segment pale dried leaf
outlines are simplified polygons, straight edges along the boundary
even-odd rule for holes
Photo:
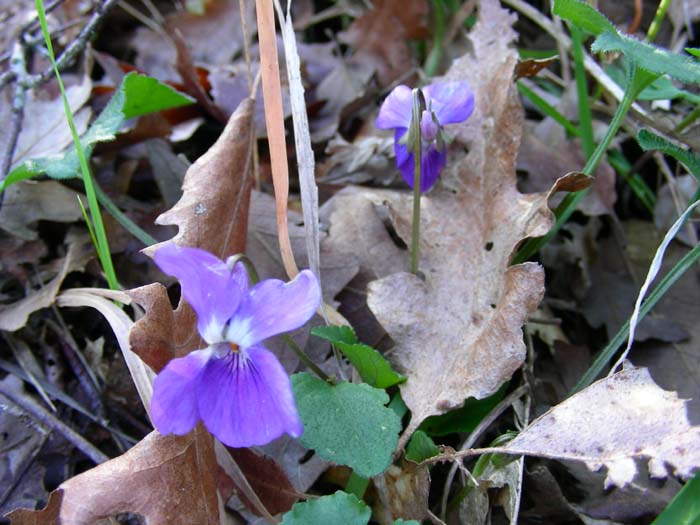
[[[38,289],[29,293],[26,297],[15,303],[0,307],[0,330],[15,331],[23,327],[32,313],[41,309],[51,306],[54,302],[63,281],[67,274],[80,268],[84,265],[85,261],[84,253],[86,245],[84,237],[76,239],[71,243],[58,273],[50,282]]]
[[[13,167],[26,160],[57,155],[74,142],[66,119],[63,102],[57,90],[53,98],[47,98],[48,89],[30,90],[24,110],[26,116],[40,116],[40,118],[25,118],[18,139],[13,158]],[[86,131],[91,115],[91,109],[85,106],[92,92],[92,83],[88,75],[80,79],[80,83],[72,84],[71,77],[67,79],[66,95],[72,112],[77,132],[80,136]],[[3,143],[3,132],[9,131],[9,126],[3,126],[0,130],[0,144]]]
[[[509,267],[512,252],[525,237],[543,235],[552,224],[546,195],[523,195],[516,189],[515,166],[522,124],[522,112],[512,78],[518,54],[509,47],[516,35],[511,26],[515,18],[494,1],[484,1],[471,38],[475,52],[456,60],[446,77],[450,80],[467,80],[475,93],[475,112],[466,123],[453,126],[450,131],[456,138],[448,153],[448,166],[443,176],[454,191],[433,191],[421,200],[421,239],[419,267],[426,280],[409,273],[392,274],[369,285],[368,306],[395,342],[392,359],[409,380],[400,386],[403,399],[414,415],[403,437],[403,443],[426,417],[460,407],[466,397],[484,398],[495,392],[521,365],[525,356],[521,327],[529,314],[535,310],[544,293],[543,269],[533,262]],[[393,224],[400,237],[409,245],[412,198],[406,194],[387,192],[376,198],[388,203]]]
[[[654,478],[667,476],[667,465],[671,467],[672,473],[683,478],[689,478],[700,466],[700,426],[691,426],[687,418],[685,401],[678,398],[675,392],[664,391],[656,385],[645,368],[630,368],[597,382],[553,408],[536,420],[505,447],[512,452],[563,460],[583,461],[592,471],[607,466],[606,486],[623,486],[633,480],[637,471],[636,461],[647,459],[650,473]]]
[[[39,182],[31,181],[23,181],[6,188],[3,204],[0,210],[0,228],[15,236],[28,240],[38,240],[38,234],[31,226],[41,220],[69,223],[79,220],[82,216],[78,202],[78,193],[65,187],[57,181],[48,180]]]

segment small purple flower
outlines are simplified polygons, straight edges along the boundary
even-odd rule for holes
[[[420,125],[422,149],[421,160],[421,191],[427,191],[436,181],[446,162],[446,141],[443,131],[443,126],[464,121],[472,114],[474,107],[474,97],[466,82],[433,83],[421,89],[426,102],[426,109],[422,112]],[[408,130],[412,120],[412,90],[408,86],[399,85],[390,93],[381,106],[376,122],[378,129],[395,129],[395,150],[397,165],[406,182],[413,188],[414,170],[413,153],[408,150],[407,143]]]
[[[262,281],[250,288],[246,271],[242,263],[237,263],[233,268],[213,255],[200,249],[181,247],[171,243],[156,251],[154,258],[161,270],[178,278],[184,298],[196,312],[198,319],[198,331],[209,346],[173,360],[156,376],[151,404],[151,418],[161,434],[187,434],[201,420],[209,431],[223,443],[232,447],[246,447],[266,444],[284,434],[298,437],[304,432],[294,400],[289,377],[276,357],[262,345],[262,341],[274,335],[299,328],[312,317],[321,300],[321,291],[315,275],[309,270],[302,271],[289,283],[272,279]]]

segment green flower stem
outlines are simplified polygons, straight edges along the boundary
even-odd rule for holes
[[[408,148],[413,150],[414,156],[413,205],[412,231],[411,250],[411,273],[418,275],[419,257],[420,223],[421,176],[422,153],[421,136],[421,131],[420,127],[422,112],[426,107],[424,98],[420,89],[417,88],[413,90],[413,106],[411,126],[409,133]]]
[[[646,38],[649,43],[654,41],[660,28],[661,24],[670,5],[671,1],[669,0],[661,0],[657,9],[654,19],[651,24],[648,31]]]
[[[142,242],[145,246],[155,245],[158,241],[147,233],[122,212],[119,208],[103,190],[98,184],[94,184],[95,193],[98,201],[109,214],[125,229],[137,239]]]
[[[676,127],[674,130],[677,134],[683,131],[699,117],[700,117],[700,106],[698,106],[686,116],[682,120]]]
[[[602,140],[589,158],[582,172],[591,177],[594,171],[605,154],[609,146],[620,127],[624,118],[638,94],[645,86],[639,86],[637,82],[634,82],[635,72],[633,72],[622,99]],[[541,237],[533,238],[525,242],[513,259],[512,264],[518,264],[526,261],[540,250],[560,229],[573,213],[582,199],[590,192],[590,188],[576,193],[569,193],[562,201],[555,211],[556,221],[554,225],[547,234]]]
[[[304,352],[294,341],[289,335],[283,333],[282,338],[288,346],[306,366],[322,380],[330,384],[335,384],[336,382],[334,378],[324,373]]]

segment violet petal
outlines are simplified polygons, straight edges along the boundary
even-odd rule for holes
[[[430,101],[431,108],[435,113],[440,125],[462,122],[468,118],[472,113],[474,109],[474,98],[473,93],[466,82],[448,82],[444,83],[438,83],[429,85],[423,88],[423,92]]]
[[[207,429],[223,443],[232,447],[247,447],[264,445],[286,433],[293,437],[299,437],[304,430],[296,409],[290,380],[282,366],[272,353],[261,347],[242,348],[237,354],[232,352],[224,357],[211,359],[196,385],[199,412]]]
[[[425,192],[434,185],[446,163],[446,149],[438,150],[433,144],[426,149],[423,149],[421,157],[421,192]],[[414,154],[410,153],[405,145],[395,142],[395,153],[398,167],[404,179],[409,186],[413,189],[414,169]]]
[[[434,121],[432,115],[429,111],[426,110],[422,112],[420,125],[421,131],[421,135],[423,140],[430,142],[436,139],[439,131],[439,127]]]
[[[265,280],[252,287],[231,320],[226,331],[226,340],[233,342],[242,347],[252,346],[271,336],[296,329],[308,321],[313,315],[321,300],[321,290],[316,276],[309,270],[303,270],[289,283],[274,279]]]
[[[196,397],[196,384],[212,355],[212,350],[208,348],[201,350],[194,351],[184,357],[171,360],[161,372],[156,376],[153,386],[153,394],[150,406],[150,415],[156,429],[162,434],[169,434],[184,435],[191,431],[196,425],[200,418]]]
[[[408,128],[412,118],[412,89],[404,85],[399,85],[391,91],[381,105],[376,121],[376,126],[381,129],[388,129],[401,127]]]
[[[246,272],[242,264],[237,264],[232,272],[225,263],[210,253],[200,249],[187,247],[179,247],[172,242],[158,249],[154,255],[154,260],[163,272],[176,277],[180,283],[183,296],[196,312],[198,320],[198,329],[201,336],[210,344],[221,342],[224,325],[237,309],[247,289],[248,284]]]

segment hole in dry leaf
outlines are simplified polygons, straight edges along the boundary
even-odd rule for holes
[[[314,450],[309,450],[299,459],[298,464],[302,465],[308,462],[312,458],[314,454]]]
[[[399,236],[394,227],[392,223],[387,219],[384,223],[385,228],[395,245],[401,249],[405,250],[409,249],[407,245]]]
[[[146,519],[141,515],[128,512],[123,512],[125,513],[120,513],[114,516],[115,521],[120,524],[129,525],[147,525]]]
[[[485,244],[484,248],[486,251],[490,251],[493,249],[494,245],[495,244],[491,241],[490,241]]]
[[[496,305],[495,303],[491,303],[490,306],[492,309],[496,309]]]

